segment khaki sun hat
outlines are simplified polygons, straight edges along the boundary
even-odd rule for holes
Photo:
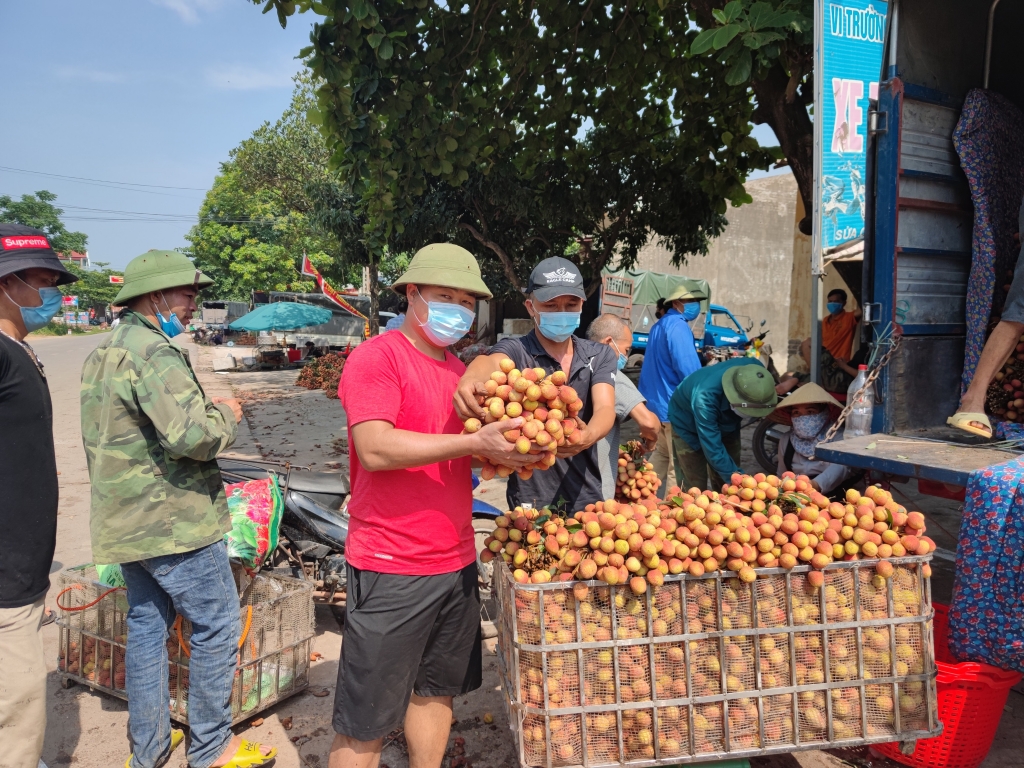
[[[191,285],[200,288],[212,285],[214,281],[199,271],[188,257],[179,252],[166,250],[151,250],[131,260],[125,269],[123,286],[114,299],[114,304],[122,304],[131,299],[153,292]]]
[[[666,304],[670,304],[675,301],[679,300],[688,301],[703,301],[709,297],[701,289],[693,285],[682,284],[673,291],[665,300]]]
[[[771,413],[778,400],[774,380],[761,363],[751,359],[748,364],[734,366],[724,373],[722,382],[725,395],[737,411],[745,416],[764,417]]]
[[[776,407],[767,418],[774,422],[786,425],[792,425],[791,408],[798,405],[819,404],[828,406],[830,414],[830,421],[835,422],[842,411],[842,406],[836,399],[820,386],[814,383],[807,383],[795,390],[792,394],[780,401]]]
[[[393,290],[401,295],[405,295],[405,288],[408,284],[440,286],[464,290],[482,299],[492,299],[492,294],[482,279],[479,266],[474,256],[467,250],[457,245],[448,243],[434,243],[421,248],[413,257],[406,272],[391,286]]]

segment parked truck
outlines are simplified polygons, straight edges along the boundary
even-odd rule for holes
[[[696,350],[701,351],[707,346],[743,348],[749,343],[747,332],[754,326],[748,317],[746,325],[741,324],[740,316],[734,315],[727,307],[711,303],[711,287],[706,280],[649,271],[606,270],[603,276],[601,311],[620,315],[629,322],[633,333],[632,354],[642,356],[646,350],[650,329],[656,321],[657,300],[667,297],[680,286],[687,286],[700,291],[709,298],[701,302],[701,313],[690,324],[694,337]]]
[[[903,337],[888,366],[880,373],[873,431],[907,437],[891,448],[874,434],[820,448],[817,456],[872,471],[880,476],[918,478],[922,491],[961,497],[970,471],[1007,460],[1008,454],[990,449],[948,447],[977,441],[945,424],[959,405],[966,355],[976,359],[990,325],[997,317],[1017,252],[1012,237],[1024,187],[1024,168],[1019,158],[1024,142],[1024,80],[1020,79],[1019,37],[1024,28],[1024,3],[993,0],[899,0],[888,4],[887,31],[880,82],[864,127],[867,155],[864,245],[860,287],[864,314],[863,342],[872,343],[886,327],[898,326]],[[996,229],[995,265],[985,245],[985,227]]]

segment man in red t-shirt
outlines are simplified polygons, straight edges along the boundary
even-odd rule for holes
[[[451,400],[466,366],[445,348],[461,339],[471,328],[477,299],[492,298],[472,254],[452,244],[433,244],[419,250],[393,289],[408,298],[409,307],[401,328],[363,342],[349,356],[338,388],[348,421],[352,491],[348,509],[351,518],[347,542],[347,609],[333,720],[337,735],[332,746],[329,768],[373,768],[378,764],[384,736],[403,724],[412,767],[441,766],[452,719],[452,697],[475,689],[481,685],[480,612],[472,519],[471,455],[510,466],[525,466],[533,457],[519,454],[502,433],[520,426],[522,418],[489,424],[472,434],[464,434]]]

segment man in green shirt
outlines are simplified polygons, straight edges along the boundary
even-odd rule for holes
[[[222,537],[231,526],[216,455],[234,442],[242,412],[238,400],[206,397],[184,351],[171,342],[195,310],[198,290],[213,283],[182,254],[171,251],[151,251],[132,260],[126,268],[124,284],[114,303],[127,306],[117,327],[87,358],[82,373],[81,402],[82,435],[91,479],[91,535],[94,561],[99,564],[119,563],[128,589],[126,673],[132,753],[125,768],[158,768],[184,737],[170,727],[166,635],[178,613],[192,622],[189,698],[190,744],[187,759],[191,768],[255,768],[271,761],[277,752],[240,739],[231,733],[231,696],[240,632],[238,597]]]
[[[684,475],[679,480],[680,488],[719,489],[733,473],[740,472],[740,430],[743,416],[762,418],[771,412],[778,400],[771,375],[757,359],[741,357],[702,368],[686,377],[669,400],[668,415],[677,439],[675,447],[676,461]]]

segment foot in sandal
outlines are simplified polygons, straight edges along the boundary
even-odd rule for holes
[[[212,764],[211,768],[256,768],[260,766],[268,766],[275,760],[277,753],[276,748],[244,740],[237,736],[233,736],[227,747],[218,759]]]
[[[170,749],[166,760],[169,761],[170,755],[184,740],[184,731],[180,729],[171,729],[171,738]],[[130,755],[125,765],[125,768],[132,768],[132,763],[133,755]]]
[[[982,412],[959,411],[947,419],[947,423],[954,427],[969,433],[986,438],[991,438],[993,434],[991,424],[986,414]]]

